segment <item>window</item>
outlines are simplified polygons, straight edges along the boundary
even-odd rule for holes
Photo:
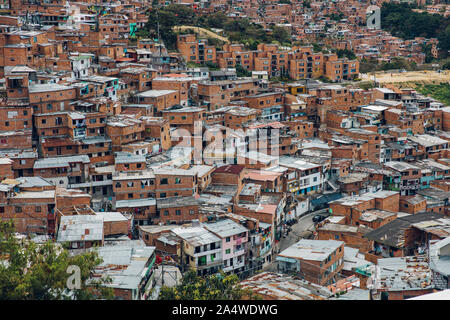
[[[133,193],[129,193],[128,196],[129,199],[133,198]]]
[[[36,212],[41,212],[41,207],[40,206],[36,206],[35,209]]]
[[[226,240],[226,242],[230,242],[231,238],[230,240],[230,237],[227,237]]]
[[[15,212],[17,213],[21,213],[22,212],[22,208],[18,206],[15,207]]]
[[[163,178],[160,180],[160,184],[168,184],[168,179],[167,178]]]
[[[160,193],[160,198],[166,198],[166,193]]]
[[[169,215],[169,211],[167,210],[164,211],[164,216],[168,216]]]
[[[180,214],[181,216],[181,210],[177,210],[176,209],[175,214],[179,216]]]
[[[232,253],[231,252],[231,249],[226,249],[225,253],[228,254]]]
[[[175,178],[175,184],[181,184],[181,178]]]
[[[195,210],[189,210],[189,212],[192,216],[195,212]]]

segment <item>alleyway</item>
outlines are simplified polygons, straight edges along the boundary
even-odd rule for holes
[[[312,212],[300,218],[298,222],[291,227],[292,229],[286,237],[282,237],[279,243],[279,252],[280,252],[297,242],[302,238],[306,238],[311,235],[314,228],[314,224],[312,220],[315,215],[324,213],[329,209],[322,209],[317,211]],[[272,264],[264,270],[276,272],[277,270],[276,256],[274,256]]]

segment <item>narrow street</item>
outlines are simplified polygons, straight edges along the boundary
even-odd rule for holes
[[[298,222],[290,227],[293,228],[286,237],[281,237],[279,245],[280,252],[284,250],[304,237],[307,237],[308,233],[307,231],[312,228],[314,224],[312,221],[312,219],[316,213],[312,212],[300,218]]]
[[[300,218],[298,222],[290,227],[293,228],[286,237],[282,237],[279,243],[279,252],[284,250],[298,241],[303,238],[308,238],[312,233],[314,229],[314,224],[312,220],[315,215],[320,214],[324,214],[329,209],[322,209],[310,213]],[[268,271],[277,272],[277,264],[275,259],[276,257],[275,255],[270,266],[269,266],[264,270]]]

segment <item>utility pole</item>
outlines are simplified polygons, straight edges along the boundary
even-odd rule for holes
[[[162,269],[161,272],[162,282],[162,286],[164,286],[164,267],[165,255],[163,254],[162,262],[161,265]]]

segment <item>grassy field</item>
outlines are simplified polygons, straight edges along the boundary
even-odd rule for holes
[[[418,83],[415,89],[419,92],[427,96],[430,96],[439,101],[449,106],[450,106],[450,84],[448,83],[432,84],[422,84]]]

